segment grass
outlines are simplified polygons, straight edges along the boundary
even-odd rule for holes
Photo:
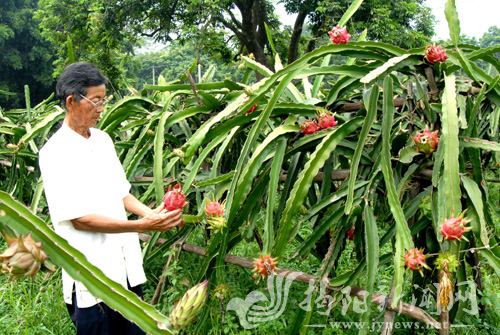
[[[29,278],[22,278],[15,280],[11,280],[5,275],[0,275],[0,334],[8,334],[45,335],[49,334],[58,335],[75,334],[74,327],[70,319],[63,301],[61,281],[61,271],[59,268],[55,274],[46,279],[39,273],[34,281]],[[2,239],[0,243],[0,250],[5,250],[5,243]]]

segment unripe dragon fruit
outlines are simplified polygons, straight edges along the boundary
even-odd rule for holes
[[[208,280],[200,283],[188,290],[178,303],[175,306],[171,313],[169,318],[170,322],[174,328],[178,330],[186,328],[190,324],[191,324],[196,315],[199,313],[204,304],[208,294]]]
[[[321,129],[326,129],[331,128],[337,125],[337,123],[334,118],[334,115],[331,114],[327,111],[323,112],[318,115],[318,124]]]
[[[207,228],[215,231],[219,231],[224,228],[227,227],[226,220],[224,217],[220,216],[216,216],[214,217],[208,218],[207,223]]]
[[[329,34],[334,44],[347,44],[347,43],[351,36],[347,31],[346,28],[342,28],[341,26],[337,26],[336,28],[333,28],[333,30],[329,32]]]
[[[443,50],[441,46],[429,45],[428,45],[425,50],[425,54],[424,58],[431,64],[439,62],[445,62],[448,57],[445,51],[446,50]]]
[[[206,216],[210,218],[213,217],[223,217],[225,212],[224,211],[225,200],[221,203],[215,201],[211,201],[207,199],[205,208],[205,212]]]
[[[163,199],[165,204],[165,209],[167,209],[167,211],[172,211],[178,209],[182,209],[186,204],[186,200],[185,202],[186,197],[184,193],[182,191],[182,187],[178,184],[173,188],[175,189],[172,189],[170,184],[168,192],[165,195]]]
[[[35,242],[29,233],[23,238],[21,234],[17,239],[8,235],[7,233],[3,232],[3,235],[7,243],[8,247],[0,256],[0,262],[2,262],[1,272],[17,277],[26,276],[24,277],[31,276],[33,279],[39,271],[41,267],[49,256],[42,250],[42,242]]]
[[[420,249],[420,250],[416,248],[408,250],[404,257],[405,262],[405,266],[409,269],[413,271],[419,271],[423,276],[422,270],[424,269],[422,268],[430,269],[424,260],[428,257],[427,256],[423,254],[423,249]]]
[[[417,133],[415,137],[411,136],[412,139],[414,140],[418,150],[418,152],[423,153],[428,157],[436,150],[439,143],[439,139],[437,136],[438,131],[430,132],[427,124],[425,130]]]
[[[466,224],[471,221],[464,218],[466,210],[461,213],[459,217],[456,218],[452,216],[449,218],[443,220],[440,229],[440,231],[444,238],[451,241],[459,240],[463,239],[468,240],[464,237],[464,233],[470,231],[473,227],[465,227]]]
[[[351,227],[353,228],[350,228],[347,232],[348,239],[352,241],[354,240],[354,235],[355,227]]]
[[[318,124],[314,121],[310,120],[305,122],[301,125],[302,131],[305,135],[313,134],[314,133],[320,130],[320,128]]]
[[[258,258],[254,259],[254,262],[255,266],[253,270],[254,274],[255,277],[259,275],[263,277],[266,277],[271,274],[276,270],[276,265],[278,261],[270,256],[264,256],[262,255]]]

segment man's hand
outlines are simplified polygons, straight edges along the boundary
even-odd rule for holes
[[[164,202],[161,205],[154,209],[149,213],[142,218],[138,220],[141,224],[144,229],[142,232],[151,231],[168,231],[174,227],[178,226],[182,228],[186,222],[181,218],[182,210],[180,209],[168,212],[164,207]]]

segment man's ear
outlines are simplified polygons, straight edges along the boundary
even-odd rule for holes
[[[66,106],[69,111],[73,106],[73,105],[76,101],[73,94],[71,94],[67,96],[66,101]]]

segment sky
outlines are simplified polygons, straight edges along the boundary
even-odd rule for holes
[[[500,0],[455,0],[460,23],[461,33],[472,37],[481,38],[490,26],[500,26]],[[426,0],[426,5],[431,8],[436,19],[438,21],[435,27],[436,36],[433,38],[436,40],[449,38],[449,31],[448,26],[444,12],[444,6],[447,0]],[[290,16],[287,15],[282,5],[277,4],[277,11],[282,19],[282,24],[291,25],[293,26],[296,15]]]
[[[500,10],[500,0],[456,0],[455,4],[457,8],[458,15],[460,22],[461,33],[472,37],[481,38],[490,26],[500,26],[499,14]],[[444,8],[445,0],[427,0],[426,5],[432,8],[432,10],[438,22],[435,28],[436,35],[435,39],[444,39],[449,38],[449,31],[448,26],[444,12]]]

